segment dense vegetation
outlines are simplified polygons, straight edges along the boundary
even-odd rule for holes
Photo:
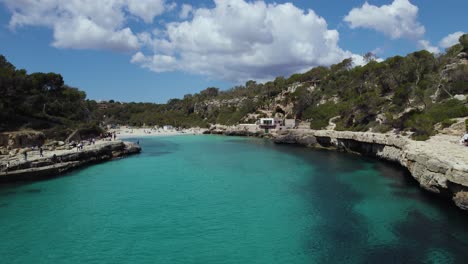
[[[0,56],[0,131],[5,130],[30,129],[43,130],[53,135],[56,133],[65,134],[70,130],[81,125],[92,121],[90,112],[92,108],[93,101],[85,100],[86,93],[75,88],[65,85],[61,75],[54,73],[38,73],[28,74],[24,69],[18,69],[6,60],[4,56]]]
[[[208,126],[213,123],[232,125],[241,122],[253,122],[256,118],[269,115],[310,121],[313,129],[322,129],[329,125],[329,120],[333,118],[337,130],[368,131],[385,132],[394,129],[398,131],[412,131],[416,139],[424,139],[434,133],[434,125],[438,123],[445,127],[453,123],[452,118],[468,116],[467,101],[454,95],[468,95],[468,64],[460,62],[468,49],[468,35],[463,35],[460,39],[460,43],[448,49],[445,54],[436,56],[426,51],[418,51],[404,57],[396,56],[379,63],[371,53],[365,55],[368,62],[365,66],[354,67],[351,58],[329,67],[316,67],[305,73],[292,75],[288,78],[279,77],[272,81],[262,84],[251,81],[224,91],[211,87],[196,94],[189,94],[180,99],[171,99],[165,104],[140,103],[98,102],[86,99],[85,93],[75,88],[67,86],[59,74],[51,73],[39,73],[27,74],[25,70],[17,69],[2,56],[0,56],[0,130],[27,128],[43,130],[51,135],[62,136],[71,130],[81,127],[94,127],[98,124],[127,124],[135,126],[150,125],[173,125],[179,127]]]

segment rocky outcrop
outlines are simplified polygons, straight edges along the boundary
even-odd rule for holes
[[[34,146],[39,146],[44,144],[45,140],[45,136],[42,132],[34,131],[20,131],[18,132],[6,132],[0,133],[0,147],[2,147],[9,150],[12,149],[27,147]]]
[[[134,143],[118,141],[101,141],[93,145],[85,146],[83,150],[76,150],[76,148],[69,150],[60,150],[45,152],[44,157],[32,156],[26,161],[21,159],[21,157],[14,157],[7,160],[3,160],[0,169],[0,182],[8,182],[19,181],[36,180],[53,177],[69,171],[76,168],[89,164],[101,162],[141,152],[141,147]],[[7,171],[6,167],[6,163],[10,163]]]
[[[212,112],[215,110],[222,108],[226,109],[231,107],[235,108],[239,108],[242,104],[242,103],[249,98],[245,97],[239,97],[241,98],[225,99],[221,100],[215,99],[203,101],[199,102],[194,105],[194,113],[199,114],[204,114]],[[258,99],[254,98],[252,99],[255,101]]]
[[[263,130],[249,130],[244,127],[242,130],[242,125],[235,126],[213,125],[209,129],[203,132],[203,134],[222,135],[233,136],[237,136],[258,137],[264,137],[268,135],[269,134],[265,134]]]
[[[397,135],[387,134],[356,132],[324,131],[306,130],[288,130],[273,135],[274,142],[280,144],[297,144],[310,147],[334,149],[347,152],[359,153],[395,162],[407,168],[411,174],[425,190],[450,197],[459,208],[468,210],[468,148],[457,144],[457,138],[444,135],[436,136],[425,142],[416,141]]]

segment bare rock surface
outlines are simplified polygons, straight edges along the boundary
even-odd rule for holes
[[[94,144],[85,145],[82,150],[78,150],[77,148],[62,144],[64,142],[59,142],[52,144],[60,147],[50,150],[44,150],[43,156],[41,157],[38,150],[24,149],[0,160],[0,182],[6,182],[30,180],[35,180],[53,177],[76,168],[88,164],[100,162],[133,154],[139,153],[141,150],[140,146],[134,143],[121,141],[98,141]],[[25,151],[27,154],[27,160],[23,159]]]
[[[335,149],[342,151],[364,154],[395,162],[407,168],[414,179],[418,181],[421,187],[428,191],[450,197],[458,207],[468,211],[468,147],[459,144],[459,137],[457,136],[439,134],[426,141],[415,141],[399,135],[364,132],[357,132],[322,130],[296,129],[280,131],[272,135],[273,142],[280,144],[296,144],[309,147]]]

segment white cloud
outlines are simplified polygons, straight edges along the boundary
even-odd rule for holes
[[[129,12],[141,18],[144,22],[148,23],[152,23],[155,16],[162,14],[165,10],[165,2],[163,1],[147,0],[127,0],[127,3]]]
[[[180,12],[179,17],[182,19],[187,19],[192,12],[193,8],[191,5],[187,4],[183,4]]]
[[[52,44],[54,47],[61,48],[84,49],[100,49],[123,50],[136,50],[139,46],[138,40],[129,27],[115,31],[109,30],[98,25],[92,21],[84,17],[77,17],[70,20],[62,20],[54,25],[54,40]]]
[[[383,5],[379,7],[370,4],[366,2],[361,8],[353,8],[344,19],[344,21],[348,22],[351,28],[364,28],[373,29],[386,35],[394,39],[404,38],[419,39],[425,34],[425,28],[417,21],[418,13],[418,7],[410,3],[410,0],[395,0],[389,5]]]
[[[147,23],[151,23],[155,16],[159,15],[165,11],[166,7],[165,0],[69,0],[65,1],[59,0],[0,0],[5,4],[12,14],[9,24],[10,28],[14,29],[22,26],[45,26],[53,29],[54,39],[52,44],[56,47],[78,49],[101,49],[124,50],[135,50],[139,48],[138,39],[129,27],[124,26],[128,19],[129,15],[137,17]]]
[[[432,46],[429,41],[425,40],[419,40],[418,43],[419,47],[428,51],[435,54],[440,54],[441,52],[439,48],[435,46]]]
[[[156,72],[179,70],[192,73],[206,75],[214,78],[235,81],[244,81],[250,79],[263,80],[282,75],[286,76],[292,73],[307,70],[314,66],[334,64],[354,54],[338,47],[339,33],[335,30],[329,30],[326,21],[311,10],[305,11],[296,7],[292,3],[280,4],[267,4],[263,1],[249,2],[242,0],[215,0],[215,6],[210,9],[204,8],[192,9],[192,18],[188,21],[169,23],[162,34],[153,35],[151,41],[146,34],[142,38],[150,50],[150,54],[145,56],[140,51],[133,56],[132,62]]]
[[[450,34],[442,39],[439,43],[439,47],[440,46],[443,48],[448,48],[458,43],[459,43],[459,38],[465,33],[463,32],[460,31]]]

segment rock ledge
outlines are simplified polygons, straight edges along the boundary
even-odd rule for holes
[[[79,151],[75,149],[68,150],[56,151],[49,153],[43,157],[33,157],[27,161],[14,160],[10,161],[10,166],[7,172],[5,166],[7,161],[2,162],[0,174],[0,183],[22,181],[31,181],[55,177],[76,168],[86,165],[105,161],[130,155],[140,153],[141,149],[139,145],[130,142],[116,141],[101,141],[93,145],[87,145],[84,149]]]

